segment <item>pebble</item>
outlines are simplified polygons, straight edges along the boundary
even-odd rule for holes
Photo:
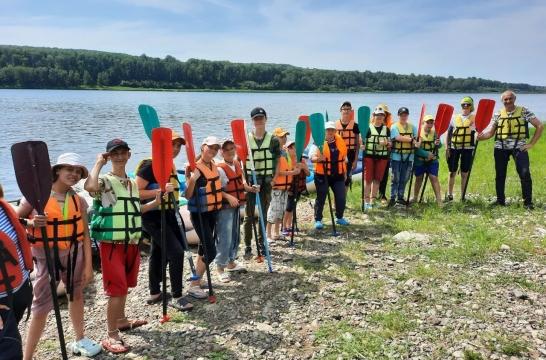
[[[500,248],[500,250],[505,251],[509,251],[510,249],[511,248],[507,245],[506,244],[502,244]]]

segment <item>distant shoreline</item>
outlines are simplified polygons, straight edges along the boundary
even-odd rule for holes
[[[389,93],[412,94],[465,94],[472,93],[495,94],[500,94],[500,91],[467,91],[463,92],[459,91],[439,92],[422,91],[424,92],[416,91],[344,91],[338,90],[334,91],[314,90],[264,90],[242,89],[182,89],[160,88],[143,88],[116,86],[102,86],[100,87],[85,87],[63,88],[29,88],[7,87],[0,87],[0,90],[82,90],[105,91],[133,91],[176,92],[207,92],[230,93],[326,93],[324,94],[333,93],[351,94],[366,93],[374,94]],[[535,91],[535,92],[518,91],[517,94],[538,94],[536,95],[546,94],[546,92]]]

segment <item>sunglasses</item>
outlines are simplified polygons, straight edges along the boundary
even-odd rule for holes
[[[471,107],[471,104],[463,103],[465,104],[461,104],[461,107],[465,108],[470,107]]]
[[[341,111],[350,111],[353,109],[351,108],[341,108]]]

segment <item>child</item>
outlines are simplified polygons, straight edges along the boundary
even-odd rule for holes
[[[73,354],[91,357],[97,355],[101,350],[101,346],[84,336],[84,309],[83,288],[93,280],[91,245],[86,214],[88,206],[86,202],[76,194],[72,187],[78,183],[82,178],[87,178],[88,170],[82,165],[80,156],[75,153],[66,153],[59,156],[57,162],[52,168],[53,181],[51,194],[44,211],[45,215],[38,215],[27,200],[23,198],[17,212],[20,217],[29,218],[28,222],[32,229],[28,233],[35,238],[32,251],[36,266],[36,279],[34,283],[34,297],[31,309],[32,315],[25,346],[24,356],[25,360],[31,360],[46,323],[49,312],[53,309],[53,304],[49,281],[49,277],[42,240],[41,227],[45,227],[50,243],[56,276],[62,280],[69,296],[69,312],[75,334],[77,340],[68,345]]]
[[[418,201],[419,192],[422,184],[424,173],[428,174],[432,186],[435,194],[437,205],[442,206],[440,185],[438,179],[439,165],[438,158],[436,154],[441,145],[440,138],[435,134],[434,124],[435,118],[431,115],[426,115],[423,120],[424,122],[420,136],[420,148],[416,150],[415,169],[415,183],[413,201]]]

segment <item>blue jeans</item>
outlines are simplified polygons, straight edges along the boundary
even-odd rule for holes
[[[391,200],[396,198],[401,199],[405,199],[405,187],[407,182],[410,178],[412,171],[412,161],[405,161],[391,160],[392,177],[391,184]]]
[[[215,261],[218,267],[225,268],[229,262],[235,261],[240,240],[240,223],[239,208],[224,208],[218,212],[217,223],[216,229],[218,229],[216,246],[217,254],[215,258]]]

